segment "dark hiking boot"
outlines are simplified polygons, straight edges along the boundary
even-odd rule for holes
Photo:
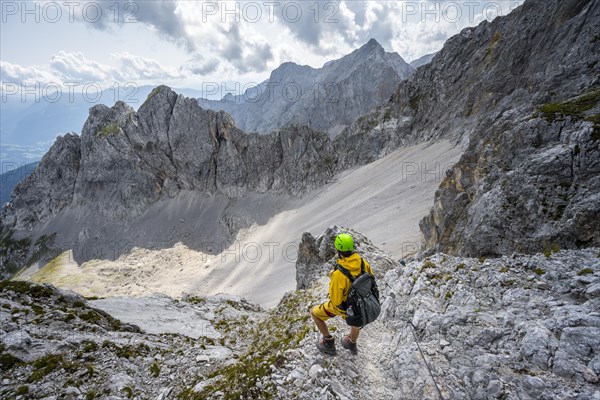
[[[343,347],[349,350],[353,355],[357,355],[358,351],[356,343],[351,341],[349,337],[350,336],[346,336],[341,339],[342,348]]]
[[[328,338],[322,337],[321,338],[317,343],[317,348],[322,352],[329,355],[336,355],[336,351],[334,338],[332,337]]]

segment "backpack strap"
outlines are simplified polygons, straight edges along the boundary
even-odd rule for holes
[[[337,266],[336,264],[336,269],[346,276],[350,281],[352,283],[353,283],[355,279],[352,275],[347,269],[343,267],[338,264]]]
[[[343,273],[350,281],[352,284],[356,278],[358,278],[359,277],[353,277],[351,273],[345,268],[338,264],[337,263],[336,268],[336,269]],[[359,276],[363,275],[365,273],[365,269],[364,260],[365,259],[361,258],[361,272]]]

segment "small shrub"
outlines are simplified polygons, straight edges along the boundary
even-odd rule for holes
[[[464,263],[462,263],[458,264],[455,268],[455,272],[459,271],[460,270],[465,269],[465,267],[466,267]]]
[[[28,377],[28,382],[35,382],[41,379],[55,370],[63,366],[64,360],[64,356],[61,354],[49,354],[41,358],[32,362],[33,370],[29,378]]]
[[[94,323],[98,322],[101,318],[99,314],[96,312],[92,310],[89,311],[81,314],[78,316],[83,320],[87,322]]]
[[[509,268],[506,266],[504,266],[500,268],[499,272],[501,273],[505,273],[509,272]]]
[[[43,307],[40,306],[36,304],[32,304],[31,307],[33,311],[36,315],[42,315],[45,313]]]
[[[126,386],[122,388],[122,391],[126,393],[124,394],[128,397],[126,398],[132,398],[134,394],[132,388],[128,386]]]
[[[152,376],[155,378],[159,376],[160,372],[161,369],[159,364],[155,361],[151,364],[151,365],[149,369]]]
[[[81,343],[84,344],[83,352],[92,352],[97,350],[98,348],[98,346],[95,342],[91,341],[85,340]]]
[[[94,390],[91,390],[86,394],[85,399],[88,400],[93,400],[97,398],[98,396],[98,392]]]
[[[65,316],[64,320],[65,322],[69,322],[77,318],[76,317],[73,313],[69,313]]]
[[[19,387],[18,388],[15,393],[17,395],[25,395],[29,393],[29,387],[25,385]]]
[[[3,353],[1,354],[0,355],[0,370],[4,370],[5,371],[9,370],[18,364],[22,361],[18,358],[9,353]]]
[[[539,267],[537,267],[534,269],[534,273],[538,275],[542,275],[545,274],[545,270]]]
[[[593,274],[594,271],[590,268],[584,268],[578,272],[577,275],[579,276],[583,276],[591,274]]]

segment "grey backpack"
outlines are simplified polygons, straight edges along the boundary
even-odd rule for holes
[[[362,327],[374,321],[380,313],[381,309],[379,298],[379,291],[375,279],[373,275],[365,272],[364,265],[364,261],[361,257],[361,273],[358,277],[354,278],[348,270],[338,264],[337,269],[345,275],[350,280],[351,284],[347,300],[342,305],[346,312],[346,321],[349,326]]]

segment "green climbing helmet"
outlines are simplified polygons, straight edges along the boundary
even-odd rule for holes
[[[353,239],[351,235],[346,233],[343,233],[336,236],[334,244],[336,249],[339,251],[343,252],[352,251],[354,250],[354,243]]]

